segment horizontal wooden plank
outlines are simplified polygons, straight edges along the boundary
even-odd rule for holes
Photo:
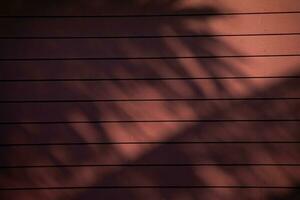
[[[100,196],[105,199],[126,199],[137,200],[139,199],[152,200],[156,198],[165,198],[179,200],[183,198],[194,198],[196,197],[200,199],[204,198],[208,200],[213,200],[217,198],[221,198],[225,200],[236,199],[241,198],[250,200],[254,200],[271,196],[273,198],[286,198],[290,199],[294,198],[298,198],[298,189],[280,188],[247,188],[249,189],[241,188],[131,188],[123,189],[125,188],[113,189],[93,189],[83,188],[81,189],[57,190],[46,190],[4,191],[0,191],[1,196],[3,200],[13,200],[17,198],[22,198],[26,197],[27,200],[35,200],[37,197],[49,200],[56,198],[71,198],[75,200],[82,200],[87,199],[96,200]]]
[[[255,119],[300,119],[300,114],[296,108],[300,108],[300,99],[292,100],[274,100],[270,101],[262,100],[257,100],[253,101],[247,100],[240,100],[232,101],[228,100],[220,101],[190,101],[150,102],[108,102],[86,103],[52,103],[14,104],[9,106],[4,104],[0,104],[0,109],[3,113],[0,117],[0,122],[22,122],[31,121],[35,122],[62,121],[113,121],[141,121],[164,120],[206,120],[225,119],[229,120],[234,119],[240,120]],[[234,109],[229,111],[230,107]],[[221,112],[226,110],[229,112]]]
[[[191,17],[161,18],[73,18],[64,18],[60,19],[52,18],[40,18],[36,19],[28,18],[0,18],[0,26],[6,28],[0,30],[0,37],[106,37],[139,36],[165,36],[188,35],[216,35],[229,34],[233,35],[248,34],[300,33],[300,29],[297,23],[300,19],[300,13],[286,13],[288,14],[266,15],[252,15],[230,16]]]
[[[42,168],[20,169],[1,169],[5,174],[0,183],[0,188],[14,188],[57,187],[84,187],[94,185],[107,187],[120,186],[141,186],[145,185],[168,186],[195,186],[199,185],[206,186],[225,186],[240,185],[245,186],[249,185],[277,187],[278,186],[285,187],[291,186],[292,180],[300,178],[300,166],[221,166],[182,166],[164,167],[158,166],[154,167],[148,166],[143,167],[86,167],[64,168]]]
[[[134,123],[120,124],[116,123],[110,124],[77,124],[73,125],[67,124],[47,124],[25,125],[1,125],[0,129],[1,135],[0,144],[50,144],[91,143],[119,143],[160,142],[164,143],[171,142],[253,142],[259,141],[263,142],[274,141],[280,142],[291,141],[300,141],[299,131],[300,127],[300,122],[226,122],[210,123],[206,122],[198,123],[193,122],[177,123],[172,122],[166,123],[154,123]]]
[[[83,39],[74,41],[74,39],[68,40],[60,40],[56,39],[46,40],[0,40],[1,50],[1,59],[44,58],[97,58],[152,57],[165,57],[176,56],[180,57],[191,56],[228,56],[251,55],[295,54],[300,54],[300,49],[299,45],[300,41],[300,36],[270,36],[248,37],[236,37],[204,38],[166,38],[163,40],[155,38],[155,39],[94,39]]]
[[[67,1],[62,1],[59,3],[55,4],[51,1],[41,2],[32,0],[25,3],[18,1],[7,3],[2,6],[0,11],[1,15],[86,15],[107,15],[142,14],[178,13],[212,13],[217,11],[211,9],[216,7],[229,12],[243,12],[286,11],[295,11],[300,10],[300,6],[298,0],[273,0],[272,3],[266,0],[261,1],[257,0],[253,1],[249,0],[236,4],[236,0],[228,0],[216,1],[212,0],[190,1],[185,0],[181,1],[176,1],[156,2],[148,1],[144,2],[138,1],[125,2],[113,1],[108,0],[99,2],[94,0],[86,2],[87,1],[78,1],[71,4]]]
[[[288,76],[299,75],[298,71],[298,65],[299,57],[275,57],[253,58],[206,58],[174,59],[162,60],[158,59],[154,60],[119,60],[115,61],[111,60],[85,61],[37,61],[15,62],[1,62],[0,75],[1,80],[36,79],[85,79],[134,78],[161,78],[204,77],[249,77],[256,76],[260,77],[265,76]]]
[[[300,84],[300,78],[266,78],[238,79],[222,79],[174,80],[134,80],[86,81],[82,82],[78,81],[36,82],[0,82],[0,90],[2,94],[0,98],[1,101],[44,101],[51,101],[59,100],[63,101],[98,100],[139,100],[172,99],[207,99],[211,98],[215,99],[222,98],[248,98],[253,92],[261,90],[265,92],[258,92],[251,98],[272,98],[285,97],[300,98],[300,91],[293,88]],[[276,86],[276,90],[270,89]],[[269,90],[265,88],[271,87]]]
[[[241,163],[264,164],[272,163],[283,164],[300,164],[299,151],[299,144],[244,144],[236,143],[234,144],[161,144],[129,144],[107,145],[94,145],[84,146],[80,145],[56,146],[29,146],[7,147],[0,147],[1,158],[1,166],[27,166],[56,165],[115,165],[130,164],[134,165],[143,164],[149,165],[154,164],[160,164],[164,165],[171,164],[225,164],[237,164]]]

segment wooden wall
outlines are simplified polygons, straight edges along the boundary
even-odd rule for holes
[[[1,3],[0,10],[0,156],[0,196],[2,200],[65,199],[76,200],[91,199],[167,199],[186,200],[190,199],[223,200],[241,199],[258,200],[299,199],[300,181],[300,89],[300,0],[156,0],[140,0],[38,1],[12,0]]]

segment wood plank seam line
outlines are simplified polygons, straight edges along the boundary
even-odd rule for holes
[[[262,97],[260,98],[203,98],[183,99],[185,98],[177,99],[75,99],[55,100],[0,100],[0,104],[6,104],[37,103],[85,103],[106,102],[152,102],[173,101],[283,101],[296,100],[300,100],[300,97],[265,97],[267,98]]]
[[[137,18],[166,17],[195,17],[200,16],[198,17],[207,16],[212,16],[233,15],[268,15],[289,14],[295,14],[300,13],[300,11],[267,11],[263,12],[219,12],[211,13],[213,12],[201,13],[190,13],[164,14],[130,14],[124,15],[126,14],[112,15],[1,15],[0,18]]]
[[[4,121],[0,122],[0,125],[11,125],[24,124],[22,125],[29,124],[85,124],[89,123],[93,124],[98,123],[184,123],[188,122],[207,123],[219,123],[228,122],[232,123],[237,122],[300,122],[300,119],[214,119],[208,120],[193,119],[189,120],[109,120],[111,121],[105,120],[84,121],[17,121],[19,122],[13,121]]]
[[[65,143],[2,143],[1,142],[0,147],[6,147],[25,146],[72,146],[93,145],[138,145],[159,144],[173,145],[180,144],[296,144],[300,143],[300,141],[146,141],[144,142],[77,142],[71,143],[73,142]]]
[[[143,167],[141,168],[148,167],[200,167],[210,166],[231,167],[246,167],[250,166],[257,167],[266,167],[270,166],[283,167],[300,167],[300,163],[196,163],[174,164],[157,164],[145,163],[143,164],[73,164],[51,165],[18,165],[4,166],[0,166],[0,170],[6,170],[21,169],[42,168],[88,168],[109,167]]]
[[[156,185],[145,185],[125,186],[118,185],[114,186],[90,186],[58,187],[28,187],[4,188],[0,188],[0,191],[9,191],[40,190],[68,190],[89,189],[156,189],[154,188],[163,189],[189,189],[214,188],[219,189],[217,188],[240,189],[293,189],[300,190],[300,186],[267,186],[245,185],[232,185],[228,186],[222,185],[181,185],[183,186],[169,185],[162,186]]]
[[[41,61],[62,60],[151,60],[172,59],[185,59],[206,58],[247,58],[252,57],[250,58],[257,57],[296,57],[300,56],[300,54],[262,54],[258,55],[223,55],[203,56],[158,56],[154,57],[150,56],[144,57],[78,57],[58,58],[44,58],[46,57],[38,58],[0,58],[0,62],[17,61]]]
[[[294,32],[292,33],[264,33],[234,34],[209,34],[211,35],[205,34],[185,35],[137,35],[117,36],[0,36],[0,39],[26,39],[31,40],[50,39],[135,39],[142,38],[140,39],[147,38],[187,38],[208,37],[249,37],[270,36],[285,36],[296,35],[300,35],[300,33],[298,32]]]
[[[172,80],[214,80],[225,79],[223,80],[232,79],[296,79],[300,78],[300,76],[227,76],[223,77],[219,76],[220,77],[152,77],[138,78],[140,77],[134,78],[70,78],[64,79],[60,78],[48,79],[0,79],[0,82],[65,82],[70,81],[68,82],[83,81],[134,81],[162,81],[167,80],[165,81]]]

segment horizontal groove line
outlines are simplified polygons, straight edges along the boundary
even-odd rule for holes
[[[26,124],[78,124],[97,123],[169,123],[167,122],[176,123],[196,122],[200,123],[213,122],[213,123],[224,122],[300,122],[300,119],[227,119],[217,119],[213,120],[214,119],[210,120],[112,120],[108,121],[108,120],[87,121],[33,121],[5,122],[0,122],[0,125],[5,125]]]
[[[219,189],[217,188],[223,189],[221,188],[236,189],[295,189],[299,190],[300,188],[299,186],[261,186],[247,185],[249,186],[243,185],[234,185],[229,186],[215,185],[189,185],[191,186],[185,185],[180,186],[172,185],[167,186],[151,185],[121,186],[115,185],[117,186],[86,186],[64,187],[34,187],[4,188],[0,188],[1,191],[5,191],[36,190],[68,190],[89,189],[156,189],[154,188],[161,189],[202,189],[200,188],[207,189],[212,188]]]
[[[0,82],[63,82],[88,81],[140,81],[155,81],[174,80],[203,80],[228,79],[280,79],[278,78],[283,79],[281,78],[288,79],[299,79],[300,77],[300,76],[238,76],[236,77],[160,77],[130,78],[78,78],[58,79],[0,79]]]
[[[150,144],[201,144],[296,144],[300,143],[300,141],[150,141],[148,142],[87,142],[67,143],[14,143],[0,144],[0,147],[4,147],[25,146],[69,146],[94,145],[128,145],[134,145],[139,144],[137,145]]]
[[[0,18],[120,18],[151,17],[189,17],[204,16],[206,15],[210,16],[231,15],[260,15],[281,14],[295,14],[300,13],[300,11],[266,11],[264,12],[229,12],[209,13],[192,13],[172,14],[129,14],[109,15],[1,15]]]
[[[0,100],[0,104],[7,104],[28,103],[84,103],[103,102],[148,102],[175,101],[278,101],[278,100],[282,101],[295,100],[299,100],[300,98],[300,97],[276,97],[272,98],[204,98],[184,99],[103,99],[83,100]]]
[[[204,34],[184,35],[139,35],[109,36],[0,36],[0,39],[52,39],[145,39],[150,38],[148,39],[155,38],[187,38],[208,37],[243,37],[250,36],[248,37],[263,36],[283,36],[300,35],[300,33],[298,32],[295,32],[291,33],[259,33],[239,34]]]
[[[81,57],[76,58],[72,57],[66,58],[0,58],[0,61],[41,61],[62,60],[142,60],[171,59],[184,59],[211,58],[232,58],[261,57],[295,57],[300,56],[300,54],[278,54],[274,55],[269,54],[265,55],[227,55],[221,56],[223,55],[217,56],[174,56],[154,57],[104,57],[93,58],[91,56],[90,58],[86,57]]]
[[[13,166],[0,166],[0,170],[9,169],[16,169],[37,168],[73,168],[94,167],[195,167],[200,166],[198,167],[205,166],[215,166],[234,167],[239,166],[243,167],[244,166],[265,167],[271,166],[284,167],[300,167],[299,163],[295,164],[291,163],[243,163],[208,163],[190,164],[186,163],[188,164],[90,164],[74,165],[76,164],[68,165],[27,165],[21,166],[23,165]]]

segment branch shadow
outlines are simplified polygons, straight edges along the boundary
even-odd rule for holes
[[[7,71],[18,69],[21,77],[46,78],[77,78],[107,79],[100,81],[14,82],[1,83],[1,90],[4,94],[3,100],[11,100],[21,97],[26,100],[87,100],[98,99],[107,101],[93,102],[45,103],[24,103],[1,106],[2,111],[1,120],[13,122],[28,121],[150,121],[154,122],[117,123],[12,124],[2,125],[1,143],[74,143],[99,142],[108,144],[94,145],[72,145],[0,146],[1,166],[36,165],[90,165],[82,167],[3,168],[2,178],[0,182],[1,188],[36,187],[80,187],[76,189],[30,190],[6,191],[0,191],[4,199],[20,198],[25,199],[70,199],[74,200],[103,198],[104,199],[231,199],[235,198],[250,199],[280,199],[281,193],[273,197],[274,189],[259,189],[255,194],[243,189],[212,188],[206,186],[228,185],[268,185],[279,186],[282,182],[291,186],[296,185],[300,170],[296,167],[236,165],[242,163],[256,163],[297,162],[299,153],[297,144],[275,144],[263,143],[259,144],[225,143],[229,141],[286,141],[299,140],[299,123],[261,122],[221,122],[213,123],[204,121],[223,119],[233,120],[260,117],[271,119],[277,116],[299,118],[299,104],[296,100],[289,102],[259,100],[252,102],[223,100],[199,101],[191,101],[186,99],[250,97],[269,97],[275,94],[274,90],[279,94],[293,95],[297,89],[294,79],[284,80],[263,89],[256,88],[255,82],[250,79],[225,80],[219,77],[244,77],[248,75],[237,66],[249,60],[242,58],[225,58],[218,55],[242,55],[241,50],[237,50],[220,37],[180,37],[175,38],[159,37],[155,38],[137,38],[101,39],[102,44],[91,39],[81,40],[65,52],[65,47],[58,42],[44,42],[42,48],[55,53],[50,56],[61,55],[68,57],[93,55],[99,57],[137,57],[146,55],[149,59],[130,59],[90,61],[46,61],[6,64],[8,66],[15,65]],[[222,17],[220,8],[205,6],[186,8],[178,8],[179,1],[140,1],[132,0],[120,5],[120,1],[102,1],[92,9],[109,10],[115,13],[119,8],[136,13],[143,11],[147,14],[153,11],[170,14],[187,13],[210,13],[209,15],[180,17],[175,20],[171,17],[142,18],[153,22],[150,27],[137,26],[125,27],[134,34],[140,29],[143,34],[149,32],[155,35],[216,35],[209,25],[210,21]],[[113,28],[97,26],[92,28],[105,36],[110,31],[121,29],[112,24]],[[39,4],[20,6],[34,14],[41,12]],[[34,53],[43,56],[43,51],[38,52],[40,47],[30,46],[30,41],[23,44]],[[26,34],[32,33],[33,21],[27,20],[24,25]],[[150,101],[108,101],[114,99],[153,99]],[[64,1],[61,9],[73,10],[69,6],[71,1]],[[199,29],[191,28],[189,23],[197,21]],[[157,101],[157,99],[183,99],[180,101]],[[85,20],[78,20],[76,25],[80,25],[85,28]],[[74,27],[66,26],[64,31],[72,31]],[[291,198],[298,196],[292,190]],[[204,165],[217,163],[229,165]],[[192,122],[201,118],[204,122]],[[168,122],[155,122],[161,120],[171,120]],[[188,79],[195,76],[202,79]],[[54,8],[49,5],[49,13]],[[192,120],[179,123],[180,120]],[[21,51],[15,55],[23,55]],[[205,186],[199,188],[192,186]],[[216,141],[221,143],[210,143]]]

